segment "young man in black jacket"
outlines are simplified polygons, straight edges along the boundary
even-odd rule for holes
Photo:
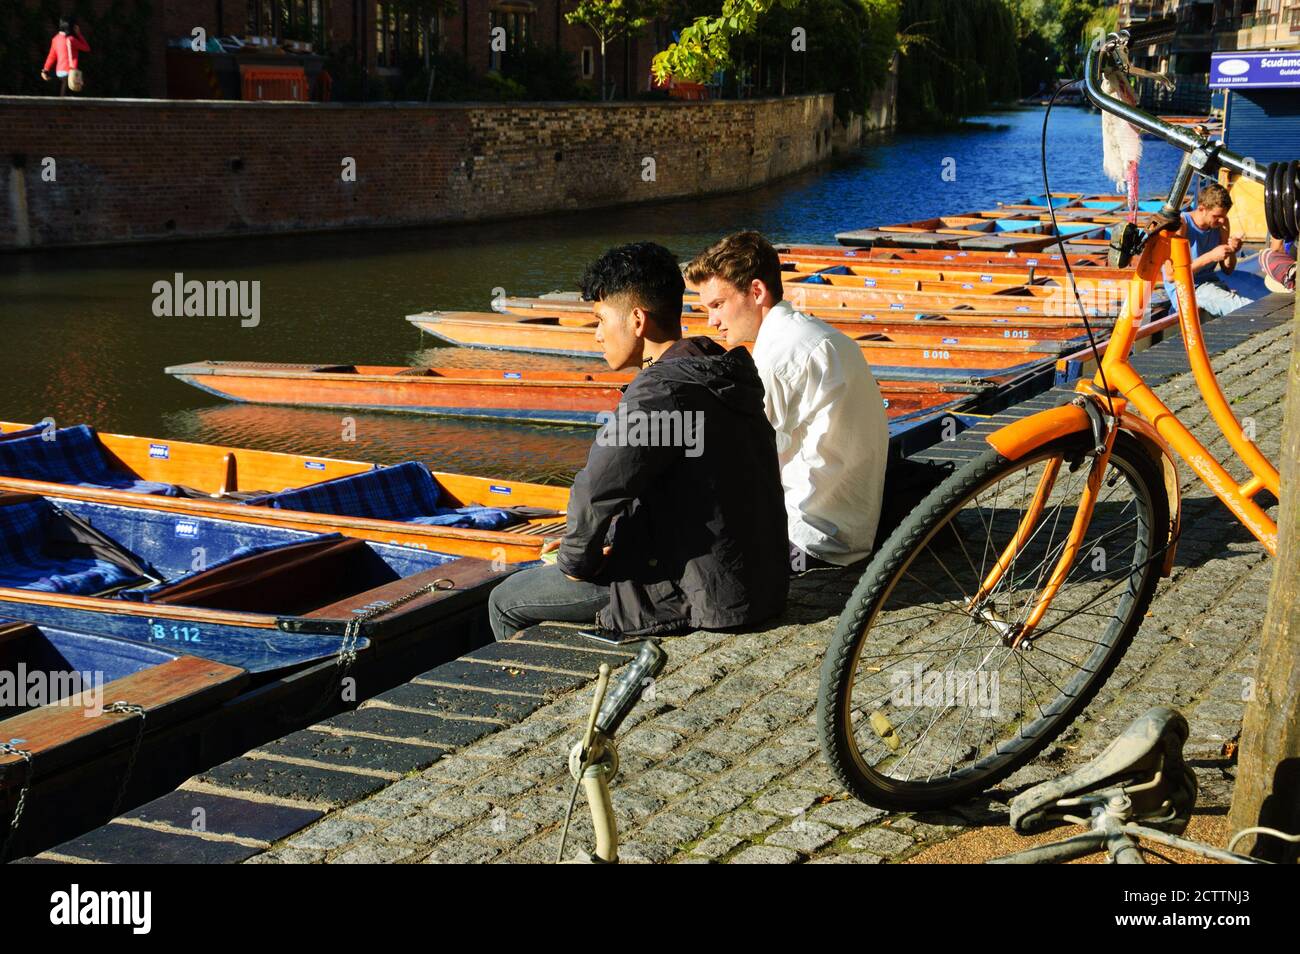
[[[611,369],[641,368],[614,412],[604,418],[585,467],[576,476],[570,498],[566,534],[559,546],[556,564],[525,569],[502,582],[490,596],[490,619],[497,640],[508,639],[532,624],[548,620],[593,624],[610,638],[676,633],[689,628],[724,628],[759,622],[784,609],[789,574],[785,512],[774,433],[765,413],[763,387],[747,349],[726,350],[708,337],[680,338],[684,281],[673,254],[652,242],[613,248],[587,269],[582,280],[584,297],[594,302],[598,340]]]

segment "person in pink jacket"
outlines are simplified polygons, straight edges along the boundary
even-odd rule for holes
[[[89,45],[85,40],[74,17],[67,17],[59,21],[59,32],[52,38],[49,52],[41,73],[42,80],[50,81],[49,72],[52,66],[56,69],[55,75],[60,81],[60,97],[68,93],[68,76],[71,71],[78,68],[78,53],[91,51]]]

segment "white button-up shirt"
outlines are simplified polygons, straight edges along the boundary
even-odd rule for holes
[[[790,541],[812,557],[843,566],[868,556],[872,548],[881,508],[888,446],[888,424],[881,392],[858,344],[821,320],[796,312],[784,300],[773,307],[763,319],[751,352],[765,388],[766,413],[776,433]]]

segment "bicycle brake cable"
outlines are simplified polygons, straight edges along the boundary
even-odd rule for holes
[[[1044,116],[1040,144],[1040,158],[1045,197],[1049,213],[1074,301],[1082,318],[1090,346],[1096,360],[1106,399],[1109,415],[1114,421],[1115,415],[1111,392],[1102,364],[1102,356],[1086,310],[1082,303],[1065,245],[1065,237],[1060,232],[1050,187],[1046,159],[1047,129],[1051,110],[1060,93],[1081,83],[1082,79],[1076,79],[1059,87],[1050,97]]]

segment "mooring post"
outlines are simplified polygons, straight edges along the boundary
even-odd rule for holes
[[[1275,559],[1254,684],[1246,706],[1239,752],[1237,778],[1228,820],[1231,833],[1253,826],[1267,826],[1292,834],[1300,832],[1300,503],[1295,492],[1300,478],[1300,306],[1294,316],[1291,357],[1281,447],[1281,491],[1278,552]],[[1297,846],[1263,835],[1242,842],[1241,849],[1271,861],[1296,861]]]

